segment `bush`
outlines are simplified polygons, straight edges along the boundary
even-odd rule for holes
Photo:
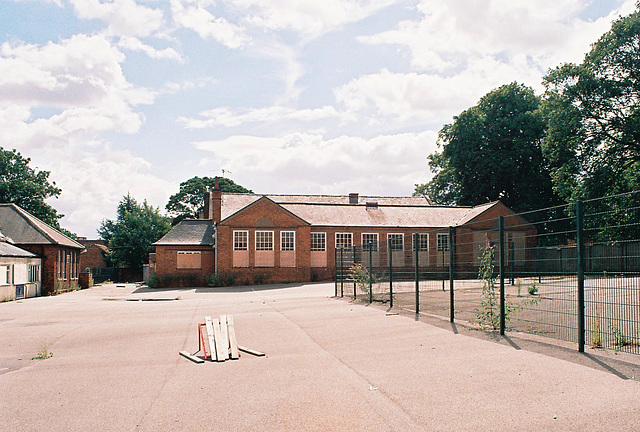
[[[532,284],[532,285],[528,287],[528,291],[529,295],[536,295],[538,292],[538,287],[534,284]]]
[[[157,288],[158,286],[158,278],[154,270],[149,274],[149,279],[147,285],[150,288]]]
[[[205,275],[204,277],[209,287],[220,287],[235,286],[235,275],[231,273],[223,273],[215,274],[215,273],[209,276]]]

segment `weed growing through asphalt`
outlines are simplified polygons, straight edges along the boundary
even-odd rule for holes
[[[46,343],[44,343],[41,347],[36,356],[32,357],[32,360],[44,360],[52,357],[53,353],[52,352],[48,350]]]

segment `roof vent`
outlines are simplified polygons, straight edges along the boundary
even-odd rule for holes
[[[350,193],[349,196],[349,204],[358,204],[359,196],[359,194],[357,193]]]
[[[366,209],[369,210],[374,210],[378,209],[378,202],[366,202]]]

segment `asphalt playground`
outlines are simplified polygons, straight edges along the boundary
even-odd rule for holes
[[[569,347],[510,335],[506,338],[471,330],[427,317],[418,318],[399,309],[399,315],[388,315],[386,308],[333,297],[333,284],[287,285],[252,287],[151,290],[133,285],[108,284],[52,297],[43,297],[0,304],[0,431],[433,431],[640,431],[640,356],[621,357],[614,353],[577,353]],[[182,349],[193,353],[198,349],[197,326],[207,315],[214,316],[233,314],[238,344],[267,353],[263,358],[244,353],[239,360],[196,364],[178,355]]]

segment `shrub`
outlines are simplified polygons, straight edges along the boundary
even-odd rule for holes
[[[158,278],[154,270],[151,272],[150,272],[148,281],[147,286],[150,288],[157,288],[158,286]]]
[[[266,275],[262,273],[259,273],[255,275],[254,274],[253,279],[255,284],[257,285],[261,285],[265,283],[267,279],[267,277]]]
[[[538,287],[534,284],[533,284],[529,286],[527,290],[530,295],[536,295],[538,292]]]
[[[235,286],[235,275],[231,273],[221,273],[217,274],[213,273],[213,274],[209,276],[205,275],[204,277],[209,287],[218,287]]]

